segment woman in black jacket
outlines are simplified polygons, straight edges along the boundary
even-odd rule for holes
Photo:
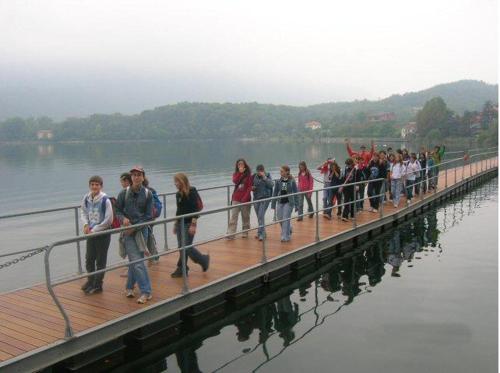
[[[342,180],[343,184],[341,187],[343,196],[343,203],[346,204],[343,209],[342,221],[348,221],[348,217],[354,218],[354,209],[355,207],[353,203],[355,196],[355,185],[345,185],[350,184],[356,182],[356,170],[354,162],[350,157],[345,162],[346,167],[345,168],[343,178]]]
[[[179,190],[176,194],[176,201],[177,207],[176,216],[199,212],[202,207],[201,200],[196,188],[190,186],[187,176],[183,173],[177,173],[174,177],[175,186]],[[192,245],[197,226],[197,220],[198,216],[184,218],[184,224],[180,218],[174,225],[173,232],[177,237],[178,243],[178,247],[182,248],[182,236],[184,233],[184,245],[188,246]],[[190,247],[186,249],[186,275],[188,272],[187,261],[188,257],[194,262],[201,265],[203,272],[208,271],[210,257],[201,253],[196,247]],[[171,275],[171,277],[182,277],[182,251],[179,251],[179,259],[177,264],[177,268]]]

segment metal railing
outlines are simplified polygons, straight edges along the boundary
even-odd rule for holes
[[[186,219],[226,212],[230,215],[231,209],[252,206],[258,203],[277,201],[283,197],[277,196],[236,205],[172,217],[166,217],[158,220],[81,236],[74,237],[67,239],[56,241],[43,248],[44,252],[45,280],[48,291],[63,317],[65,324],[65,338],[72,338],[74,334],[69,317],[54,291],[54,287],[81,279],[91,275],[102,274],[119,268],[128,267],[144,262],[152,258],[156,258],[180,252],[182,271],[182,295],[190,291],[187,275],[186,256],[186,250],[195,246],[201,245],[220,240],[238,234],[247,233],[254,230],[293,220],[313,213],[316,217],[314,238],[312,238],[311,243],[321,241],[319,226],[319,214],[339,207],[351,206],[353,210],[352,229],[356,230],[359,226],[357,220],[356,203],[365,200],[364,195],[359,198],[355,198],[356,186],[363,184],[368,184],[381,181],[381,189],[374,195],[368,198],[378,198],[380,202],[379,209],[380,218],[384,216],[385,178],[379,178],[373,180],[361,181],[342,185],[338,185],[314,190],[316,203],[316,210],[295,216],[291,216],[252,228],[239,231],[235,233],[220,235],[210,239],[193,243],[185,246],[185,229],[181,229],[181,242],[178,248],[125,263],[115,264],[103,269],[88,273],[71,276],[53,281],[51,276],[50,255],[54,248],[69,244],[75,243],[105,235],[118,234],[131,229],[136,229],[157,225],[165,225],[169,223],[179,223],[182,228],[184,226]],[[335,190],[342,186],[344,189],[351,186],[355,197],[350,202],[319,208],[319,193],[324,191]],[[497,152],[486,152],[474,155],[469,159],[478,158],[478,162],[475,162],[475,174],[472,160],[468,163],[470,170],[469,178],[483,171],[498,166],[498,158],[486,158]],[[260,263],[251,265],[243,270],[229,275],[222,279],[211,282],[213,284],[248,270],[253,267],[262,265],[268,261],[267,248],[267,234],[263,235],[261,248],[262,252]],[[430,178],[417,182],[421,186],[420,200],[425,199],[422,186],[430,180],[436,180],[433,193],[437,192],[437,181],[440,173],[432,173]],[[442,163],[433,167],[438,170],[442,166],[454,163],[460,163],[464,171],[466,166],[464,158],[460,157]],[[288,198],[295,198],[312,191],[303,191],[287,195]],[[444,173],[446,189],[448,183],[448,169]],[[160,302],[165,303],[169,302],[176,298],[175,296]],[[457,182],[456,175],[457,165],[454,169],[455,184]],[[465,173],[461,172],[462,181],[465,177]],[[333,237],[337,235],[329,235],[323,239]]]

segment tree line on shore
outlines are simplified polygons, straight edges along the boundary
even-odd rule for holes
[[[57,122],[48,117],[28,118],[8,118],[0,123],[0,141],[32,141],[37,139],[37,130],[52,130],[55,141],[99,141],[140,139],[145,140],[203,139],[210,138],[306,138],[315,139],[325,137],[374,137],[399,138],[403,126],[410,121],[417,121],[418,137],[444,138],[448,136],[471,136],[470,126],[477,117],[497,102],[496,86],[476,81],[461,81],[438,86],[424,91],[392,96],[383,100],[373,101],[366,100],[315,105],[304,107],[250,103],[235,104],[227,103],[183,103],[163,106],[134,115],[110,114],[96,114],[82,118],[70,118]],[[485,140],[489,139],[495,125],[494,118],[485,116],[479,132]],[[382,112],[393,112],[396,119],[385,121],[370,121],[369,115]],[[309,121],[321,122],[321,128],[314,131],[304,126]]]

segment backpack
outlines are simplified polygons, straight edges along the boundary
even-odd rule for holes
[[[156,191],[154,189],[150,189],[152,194],[153,202],[153,210],[152,212],[153,218],[157,218],[160,217],[162,210],[163,206],[162,203],[159,198]]]
[[[111,228],[114,229],[119,228],[121,225],[120,221],[117,216],[115,212],[115,210],[116,198],[113,197],[109,198],[109,197],[105,195],[102,199],[100,207],[100,210],[101,216],[105,216],[106,210],[106,203],[108,199],[111,201],[113,218],[111,225]],[[88,201],[86,197],[85,200],[85,208],[88,209]]]
[[[194,192],[196,193],[196,206],[197,212],[202,211],[204,207],[203,202],[200,195],[199,195],[198,191],[194,188]]]
[[[152,218],[154,219],[158,218],[161,214],[163,205],[158,196],[155,190],[153,189],[144,188],[148,199],[151,196],[153,199]],[[125,197],[125,201],[127,201],[130,193],[130,187],[127,187]]]
[[[379,171],[378,167],[374,166],[370,167],[370,174],[369,179],[372,180],[377,179],[379,175]]]
[[[116,229],[121,227],[121,224],[119,219],[116,213],[115,214],[116,206],[116,199],[117,198],[113,197],[108,198],[110,199],[113,211],[113,218],[111,226],[112,229]]]

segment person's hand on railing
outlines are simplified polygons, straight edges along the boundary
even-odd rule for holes
[[[84,234],[90,234],[91,232],[91,231],[90,227],[86,224],[85,226],[84,224],[83,230]]]

